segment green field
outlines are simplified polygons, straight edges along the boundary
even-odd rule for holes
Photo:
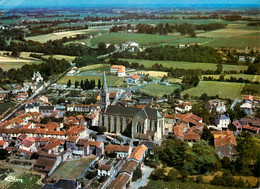
[[[230,79],[232,77],[236,77],[238,79],[240,78],[249,80],[253,82],[257,82],[256,81],[260,82],[260,77],[259,75],[255,75],[239,74],[227,74],[229,75],[225,75],[224,78],[226,79]],[[209,76],[214,78],[215,79],[219,79],[220,75],[203,75],[202,77],[204,76],[209,77]]]
[[[79,30],[69,31],[59,32],[43,35],[34,36],[30,37],[27,37],[24,39],[29,40],[37,41],[43,43],[44,43],[50,40],[54,40],[61,39],[64,37],[74,37],[79,34],[81,35],[84,34],[90,34],[90,35],[98,33],[98,32],[107,31],[109,30],[109,27],[107,26],[100,26],[98,27],[90,27],[89,29]]]
[[[61,55],[46,55],[42,56],[42,57],[47,59],[51,57],[55,59],[61,60],[64,59],[67,61],[73,61],[76,57],[77,56],[73,56]]]
[[[223,82],[213,81],[200,81],[197,87],[186,90],[182,92],[182,95],[188,94],[192,96],[198,96],[198,97],[205,93],[209,96],[212,96],[219,95],[220,98],[229,98],[234,99],[240,96],[240,94],[243,88],[244,84],[240,83]]]
[[[97,76],[93,75],[80,76],[76,75],[77,76],[65,76],[58,81],[59,84],[67,84],[67,83],[70,79],[73,85],[75,82],[76,81],[87,80],[85,79],[91,80],[95,80],[97,86],[98,82],[99,78],[100,79],[102,83],[103,77],[102,73],[101,75]],[[115,76],[107,75],[107,85],[110,86],[114,86],[116,87],[123,86],[124,82],[124,78],[120,78]]]
[[[109,70],[110,69],[110,65],[108,64],[94,64],[96,65],[91,65],[80,68],[81,71],[91,71],[89,70],[94,71],[107,71],[107,68]]]
[[[55,179],[55,180],[59,178],[70,179],[75,180],[89,165],[95,158],[95,156],[90,156],[92,157],[85,158],[78,160],[73,160],[64,162],[60,165],[59,166],[51,175],[48,179],[48,181]]]
[[[180,87],[179,85],[175,85],[165,86],[157,84],[149,84],[145,86],[140,88],[139,89],[140,92],[154,97],[161,97],[166,94],[167,95],[171,95],[174,91],[176,89]]]
[[[215,39],[209,38],[181,38],[183,39],[178,39],[168,42],[161,44],[164,45],[172,45],[177,46],[183,44],[195,44],[193,43],[204,45],[202,44],[206,44],[211,41]]]
[[[22,67],[23,65],[28,64],[39,64],[43,62],[39,60],[38,60],[17,58],[4,56],[0,56],[0,68],[1,68],[5,71],[6,71],[12,68],[17,69]]]
[[[247,47],[252,47],[260,48],[260,32],[259,27],[249,27],[243,24],[230,24],[224,29],[217,30],[199,34],[196,36],[201,37],[206,37],[210,40],[202,45],[210,46],[216,48],[222,47],[231,48],[236,48],[243,49]]]
[[[34,174],[30,172],[27,172],[23,170],[15,169],[0,169],[0,188],[17,189],[36,189],[41,188],[40,184],[41,178],[39,175]]]
[[[145,34],[129,33],[109,33],[96,37],[92,38],[90,41],[93,46],[95,46],[99,44],[97,43],[103,42],[113,44],[119,44],[124,43],[128,41],[133,41],[137,42],[141,45],[150,45],[155,44],[168,42],[174,40],[178,38],[174,36],[160,35]]]
[[[136,62],[140,64],[140,65],[144,65],[147,68],[151,67],[152,65],[156,63],[161,64],[165,67],[169,67],[167,68],[173,67],[175,70],[176,68],[183,69],[193,69],[212,70],[216,70],[216,64],[212,63],[208,63],[190,62],[172,61],[159,61],[149,60],[131,59],[120,59],[126,61],[127,61],[130,63]],[[237,70],[238,72],[241,70],[247,70],[247,66],[239,65],[227,65],[223,64],[223,71]]]
[[[245,84],[243,88],[243,90],[248,90],[248,89],[252,90],[256,90],[258,93],[259,95],[260,93],[260,89],[259,84]]]

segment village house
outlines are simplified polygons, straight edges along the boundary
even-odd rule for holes
[[[31,102],[33,103],[26,104],[25,107],[25,113],[32,112],[39,112],[39,109],[40,103],[36,102]]]
[[[66,107],[66,111],[69,112],[85,112],[87,113],[97,111],[98,109],[99,108],[97,104],[83,105],[69,104],[71,105],[67,105]]]
[[[43,186],[42,189],[78,189],[82,188],[81,185],[81,183],[77,181],[73,180],[65,179],[59,179],[55,182],[57,183],[52,184],[48,183]]]
[[[233,133],[233,132],[228,130],[226,131],[211,131],[211,134],[212,132],[214,138],[214,142],[215,150],[218,155],[220,158],[221,159],[224,157],[229,157],[231,160],[233,156],[236,152],[235,149],[237,144]]]
[[[144,145],[139,145],[139,147],[138,145],[129,157],[128,159],[130,160],[134,159],[132,160],[136,160],[140,163],[138,164],[142,164],[146,155],[147,151],[147,147]]]
[[[111,65],[110,72],[110,73],[115,75],[119,77],[124,77],[126,75],[125,70],[125,66],[119,65],[113,65],[112,67]]]
[[[104,152],[104,144],[103,142],[89,141],[85,144],[84,149],[85,155],[90,155],[92,154],[98,156],[102,155]]]
[[[103,164],[99,166],[98,169],[98,175],[101,177],[109,177],[114,174],[114,166]]]
[[[175,113],[182,113],[189,112],[192,108],[192,103],[190,102],[183,102],[181,101],[175,109]]]
[[[0,149],[6,149],[9,145],[7,141],[1,140],[0,141]]]
[[[214,100],[210,100],[206,103],[205,107],[211,112],[214,111],[218,113],[225,113],[226,109],[226,107],[225,102],[218,99],[212,99]]]
[[[18,154],[21,156],[30,157],[33,153],[38,151],[34,138],[30,137],[25,137],[27,138],[23,140],[20,145],[18,150]]]
[[[113,180],[108,187],[108,189],[125,189],[129,186],[131,179],[131,175],[130,175],[127,173],[121,173],[116,177],[117,178]]]
[[[132,147],[129,146],[115,145],[110,144],[106,146],[105,149],[106,154],[108,155],[112,153],[115,153],[116,154],[116,158],[119,159],[127,159],[130,155],[132,151]]]
[[[135,84],[139,83],[140,77],[136,75],[131,75],[125,79],[125,82],[128,84]]]
[[[73,67],[67,74],[67,76],[73,76],[79,73],[80,73],[80,69],[76,68],[78,67]]]
[[[216,125],[218,129],[222,130],[224,129],[228,129],[228,126],[231,122],[230,118],[223,114],[224,115],[218,115],[215,120],[215,125]]]
[[[35,83],[39,83],[43,81],[43,78],[39,72],[37,71],[38,72],[34,72],[32,79],[32,81],[37,82]]]

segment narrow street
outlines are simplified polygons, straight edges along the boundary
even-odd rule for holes
[[[149,181],[149,177],[151,174],[154,168],[148,167],[149,166],[144,166],[140,169],[142,169],[142,178],[141,178],[136,181],[131,183],[129,187],[129,189],[136,189],[140,187],[145,186],[147,185]]]

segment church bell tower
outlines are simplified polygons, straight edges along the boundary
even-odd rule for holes
[[[102,108],[105,107],[110,104],[109,98],[109,94],[106,80],[106,75],[104,71],[103,78],[103,85],[100,95],[100,103]]]

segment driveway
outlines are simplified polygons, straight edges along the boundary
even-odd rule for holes
[[[152,172],[154,168],[151,168],[147,166],[144,166],[140,169],[142,169],[142,178],[137,180],[137,181],[131,183],[129,187],[129,189],[136,189],[140,187],[145,186],[147,185],[149,181],[149,177]]]

